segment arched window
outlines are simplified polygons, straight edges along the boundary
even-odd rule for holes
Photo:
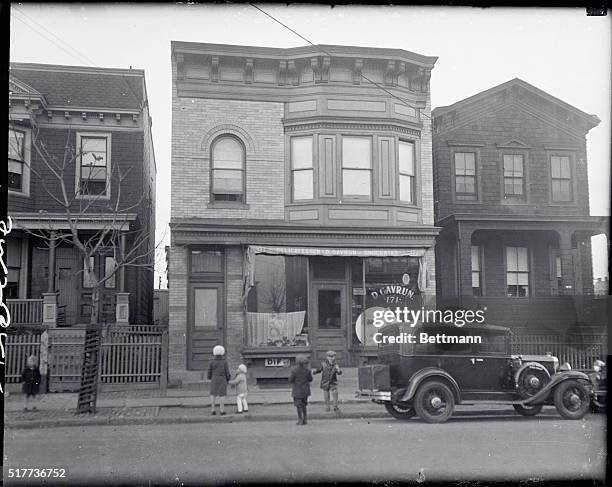
[[[243,145],[236,137],[229,135],[223,135],[216,139],[212,145],[211,156],[211,201],[215,201],[236,202],[245,203],[245,150]]]

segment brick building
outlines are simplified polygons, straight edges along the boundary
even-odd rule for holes
[[[170,380],[200,380],[216,343],[225,345],[232,365],[245,361],[258,378],[284,377],[296,353],[305,352],[319,360],[329,348],[336,350],[341,364],[353,366],[373,351],[368,342],[362,347],[353,324],[365,308],[405,303],[412,306],[433,305],[435,299],[433,202],[429,78],[436,59],[401,50],[340,46],[311,46],[287,49],[172,42],[172,186],[171,219],[172,239],[169,267],[170,313]],[[387,285],[397,285],[383,297]]]
[[[590,216],[585,135],[599,124],[599,120],[519,79],[514,79],[449,106],[433,109],[433,155],[434,163],[435,223],[442,228],[436,248],[438,306],[455,305],[486,309],[488,321],[529,333],[559,333],[600,330],[605,326],[607,311],[596,306],[605,306],[605,301],[593,302],[591,235],[608,232],[609,218]]]
[[[90,322],[93,280],[86,270],[83,255],[63,237],[70,234],[68,209],[82,243],[87,238],[117,231],[121,234],[110,246],[108,237],[90,260],[99,277],[110,275],[123,255],[140,256],[129,261],[139,266],[121,268],[101,286],[101,320],[112,323],[118,318],[117,307],[122,311],[118,321],[150,324],[152,319],[153,289],[153,261],[155,225],[155,185],[156,169],[146,91],[144,71],[135,70],[14,63],[10,66],[8,162],[8,213],[15,226],[7,241],[8,282],[6,292],[13,322],[19,324],[77,325]]]

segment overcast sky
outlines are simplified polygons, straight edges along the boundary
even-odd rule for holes
[[[517,77],[588,113],[597,115],[602,122],[587,135],[591,210],[592,215],[609,215],[611,106],[610,64],[611,60],[610,17],[586,17],[584,9],[529,9],[449,7],[347,7],[262,5],[262,8],[315,44],[331,44],[397,48],[439,57],[431,77],[432,107],[447,105]],[[305,46],[305,41],[248,5],[147,5],[13,4],[11,27],[11,61],[144,69],[152,117],[157,169],[157,237],[169,243],[171,135],[171,89],[170,40],[276,47]],[[594,254],[594,277],[607,276],[606,238],[596,237]],[[165,268],[164,254],[158,256],[156,267],[158,273]]]

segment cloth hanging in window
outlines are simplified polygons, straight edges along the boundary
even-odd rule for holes
[[[266,345],[270,342],[280,341],[284,339],[291,341],[302,332],[306,311],[298,311],[285,313],[281,312],[277,313],[269,313],[247,312],[247,345],[252,346],[259,346]]]

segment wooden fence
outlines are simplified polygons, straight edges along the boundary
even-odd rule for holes
[[[147,327],[109,326],[103,330],[99,375],[101,390],[123,390],[133,388],[165,388],[167,383],[168,334],[166,329],[151,326]],[[78,391],[80,384],[85,333],[85,328],[53,328],[46,331],[39,329],[38,334],[24,333],[21,329],[16,333],[9,335],[7,343],[6,383],[19,383],[21,372],[29,355],[43,356],[48,364],[48,383],[50,392],[71,392]],[[41,347],[41,336],[43,340],[45,351]],[[48,345],[45,343],[48,335]]]
[[[6,341],[5,368],[5,384],[16,384],[21,382],[21,374],[27,362],[28,357],[32,355],[40,357],[41,341],[41,337],[44,330],[41,329],[37,330],[20,330],[20,334],[8,333]]]
[[[567,335],[563,336],[555,335],[513,335],[511,340],[513,353],[525,355],[543,355],[549,352],[558,358],[561,364],[567,362],[571,365],[573,369],[591,369],[594,361],[599,359],[606,361],[607,349],[607,335]]]

